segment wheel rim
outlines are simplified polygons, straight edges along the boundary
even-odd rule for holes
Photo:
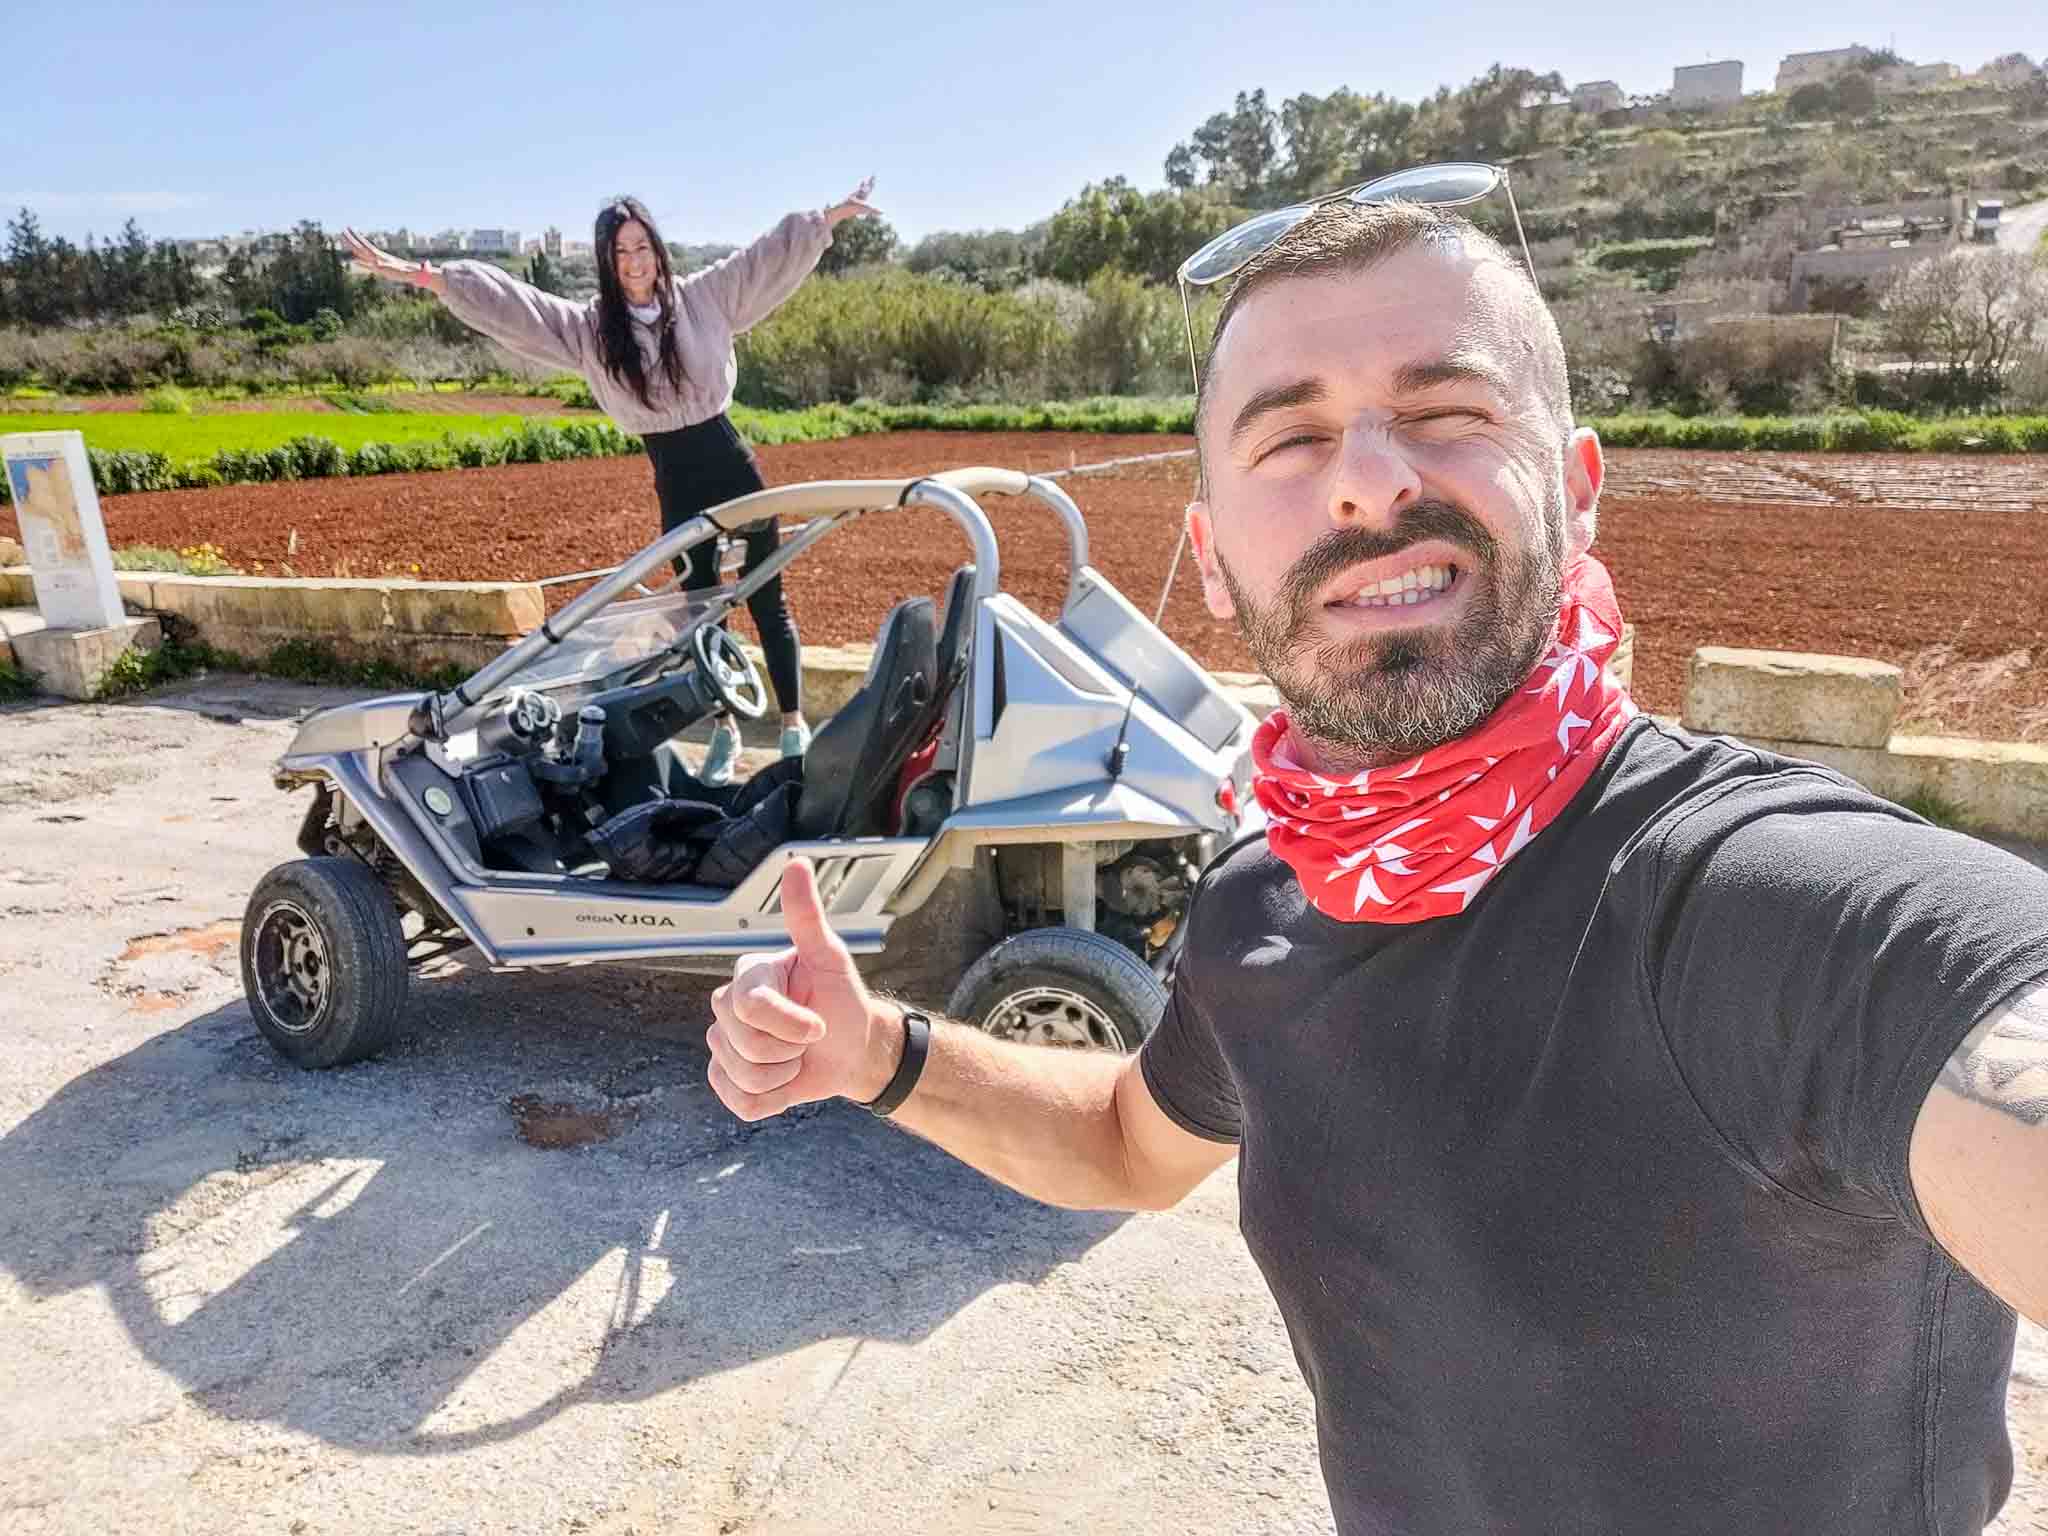
[[[1122,1032],[1109,1012],[1088,998],[1069,989],[1039,986],[1016,991],[1001,999],[984,1020],[984,1029],[993,1035],[1023,1043],[1078,1049],[1122,1051],[1125,1045]]]
[[[258,1001],[273,1024],[284,1033],[306,1034],[318,1025],[331,992],[331,973],[325,940],[311,914],[294,902],[282,901],[271,905],[259,919],[253,945]]]

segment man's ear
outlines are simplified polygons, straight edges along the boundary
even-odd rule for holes
[[[1604,480],[1604,457],[1597,435],[1592,429],[1581,427],[1573,432],[1567,444],[1565,462],[1567,558],[1584,554],[1593,544],[1597,523],[1597,502]]]
[[[1235,617],[1235,606],[1228,587],[1223,578],[1214,547],[1214,533],[1206,501],[1198,499],[1187,505],[1185,526],[1202,580],[1205,603],[1211,615],[1219,620],[1229,620]]]

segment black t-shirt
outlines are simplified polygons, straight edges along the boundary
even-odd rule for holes
[[[1317,1408],[1323,1472],[1343,1533],[1975,1533],[2005,1499],[2012,1472],[2003,1414],[2015,1319],[1933,1244],[1908,1184],[1909,1134],[1939,1069],[1976,1020],[2048,970],[2048,876],[1988,845],[1931,827],[1822,769],[1642,722],[1631,725],[1587,788],[1458,915],[1409,925],[1334,922],[1308,907],[1293,873],[1256,838],[1221,858],[1198,890],[1170,1007],[1141,1056],[1146,1081],[1165,1112],[1194,1134],[1239,1144],[1241,1229],[1276,1298]]]

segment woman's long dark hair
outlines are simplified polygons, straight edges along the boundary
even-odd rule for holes
[[[611,200],[596,216],[594,242],[599,293],[597,336],[599,358],[606,372],[632,389],[643,405],[654,408],[633,318],[615,268],[618,231],[630,220],[642,224],[653,247],[658,269],[655,299],[658,306],[659,364],[672,390],[680,390],[685,375],[674,335],[674,274],[668,250],[647,208],[636,198],[621,195]]]

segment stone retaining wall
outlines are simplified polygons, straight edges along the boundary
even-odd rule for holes
[[[303,578],[209,577],[122,573],[117,578],[123,599],[131,612],[186,621],[203,643],[257,659],[289,640],[323,644],[344,660],[383,660],[423,670],[449,666],[474,669],[539,623],[545,611],[541,587],[531,583],[447,582]],[[27,569],[0,570],[0,606],[32,606],[35,598]]]
[[[1735,735],[1771,750],[1824,763],[1891,799],[1937,794],[1986,832],[2048,842],[2048,747],[1892,734],[1901,701],[1897,668],[1861,658],[1703,647],[1692,660],[1682,723],[1698,733]],[[123,598],[133,612],[182,620],[208,645],[258,659],[286,641],[316,641],[348,660],[382,659],[419,669],[480,666],[539,623],[545,611],[542,589],[534,583],[202,577],[126,573],[118,576]],[[805,709],[815,722],[843,706],[866,674],[871,646],[811,646],[804,652]],[[1218,673],[1219,681],[1252,713],[1263,716],[1280,702],[1268,682],[1259,675]],[[19,566],[0,570],[0,607],[34,605],[29,571]],[[1633,628],[1610,665],[1626,685],[1632,671]]]
[[[1704,647],[1695,652],[1690,667],[1682,724],[1696,733],[1733,735],[1770,751],[1821,763],[1895,802],[1930,795],[1948,802],[1974,831],[2037,842],[2048,842],[2048,747],[1960,738],[1893,734],[1902,694],[1899,669],[1868,659],[1811,654]]]

